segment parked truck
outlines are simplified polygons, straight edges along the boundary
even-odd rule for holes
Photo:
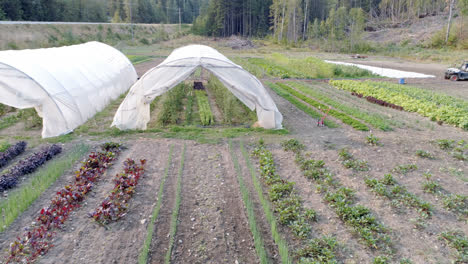
[[[445,79],[449,79],[453,81],[466,80],[468,80],[468,61],[464,61],[459,68],[448,68],[445,73]]]

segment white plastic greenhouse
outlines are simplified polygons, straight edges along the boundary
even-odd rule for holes
[[[258,119],[258,123],[261,127],[269,129],[278,129],[282,128],[282,116],[271,97],[258,79],[245,70],[240,66],[234,63],[214,49],[210,47],[201,45],[190,45],[174,50],[166,60],[156,67],[150,70],[141,77],[139,81],[134,84],[129,93],[119,108],[114,118],[112,126],[115,126],[122,130],[135,129],[140,129],[145,130],[148,122],[150,121],[150,103],[158,96],[163,94],[188,78],[198,67],[202,67],[213,74],[242,102],[252,111],[256,109]]]
[[[43,119],[42,137],[52,137],[68,133],[86,121],[131,87],[137,81],[137,74],[131,62],[122,53],[110,46],[95,41],[83,44],[57,48],[12,51],[0,51],[0,103],[21,109],[34,107]]]

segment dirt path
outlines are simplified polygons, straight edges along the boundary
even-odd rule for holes
[[[183,172],[182,195],[182,203],[180,209],[179,221],[171,263],[224,263],[228,262],[251,263],[258,263],[253,243],[253,239],[248,226],[242,201],[231,162],[225,146],[210,146],[210,151],[206,151],[206,145],[190,144],[187,149],[186,163]]]

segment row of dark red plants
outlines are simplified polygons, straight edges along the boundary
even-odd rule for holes
[[[53,245],[51,241],[55,234],[54,230],[60,229],[68,218],[73,210],[79,207],[86,197],[86,194],[90,192],[95,184],[117,157],[121,149],[119,144],[113,143],[106,143],[101,147],[101,151],[91,153],[85,161],[83,161],[80,169],[76,171],[74,181],[57,192],[55,196],[48,207],[42,208],[35,222],[32,223],[21,236],[16,239],[10,246],[9,254],[6,263],[10,263],[14,262],[21,263],[32,263],[40,256],[46,254]]]
[[[360,98],[364,98],[368,101],[372,103],[387,107],[402,111],[405,109],[403,107],[396,105],[392,103],[387,102],[383,100],[381,100],[371,96],[366,96],[364,97],[363,94],[355,93],[357,92],[352,92],[351,94]]]
[[[27,144],[25,141],[21,141],[11,146],[6,150],[5,151],[0,153],[0,168],[4,167],[6,165],[13,159],[24,152],[26,148]]]
[[[27,174],[29,174],[35,171],[42,165],[52,158],[62,152],[62,147],[58,145],[54,144],[42,148],[41,150],[20,161],[11,168],[4,174],[0,176],[0,191],[2,191],[13,188],[17,185],[20,178],[21,177]],[[16,147],[19,143],[18,149],[14,149],[12,152],[19,153],[21,149],[23,152],[26,145],[26,142],[20,142],[12,147]]]
[[[94,220],[104,225],[114,221],[116,221],[125,215],[128,209],[129,201],[135,192],[136,187],[140,178],[144,172],[144,165],[147,160],[140,160],[140,164],[131,159],[127,159],[124,163],[124,171],[121,173],[116,175],[113,181],[115,183],[114,188],[111,192],[95,210],[89,214]]]

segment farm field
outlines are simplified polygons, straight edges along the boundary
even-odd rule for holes
[[[292,48],[286,51],[277,46],[254,42],[255,46],[240,50],[232,50],[232,39],[216,40],[189,35],[148,46],[130,46],[122,49],[134,63],[139,76],[160,63],[175,48],[193,42],[212,46],[252,73],[264,84],[283,116],[284,129],[272,131],[254,127],[256,116],[207,71],[198,70],[187,80],[151,103],[151,118],[146,131],[121,131],[110,127],[114,114],[126,95],[121,96],[71,134],[49,139],[40,139],[41,124],[33,110],[0,109],[0,162],[3,179],[14,179],[14,184],[0,188],[0,263],[243,263],[468,263],[468,103],[466,82],[443,81],[438,66],[414,62],[398,63],[392,58],[379,57],[353,62],[436,75],[434,79],[408,79],[406,86],[396,85],[397,79],[383,78],[358,69],[324,63],[322,59],[347,61],[341,55],[317,53]],[[316,126],[323,113],[327,113],[323,126]],[[195,90],[193,82],[202,82],[204,89]],[[31,161],[34,156],[43,163]],[[62,151],[51,151],[59,146]]]

